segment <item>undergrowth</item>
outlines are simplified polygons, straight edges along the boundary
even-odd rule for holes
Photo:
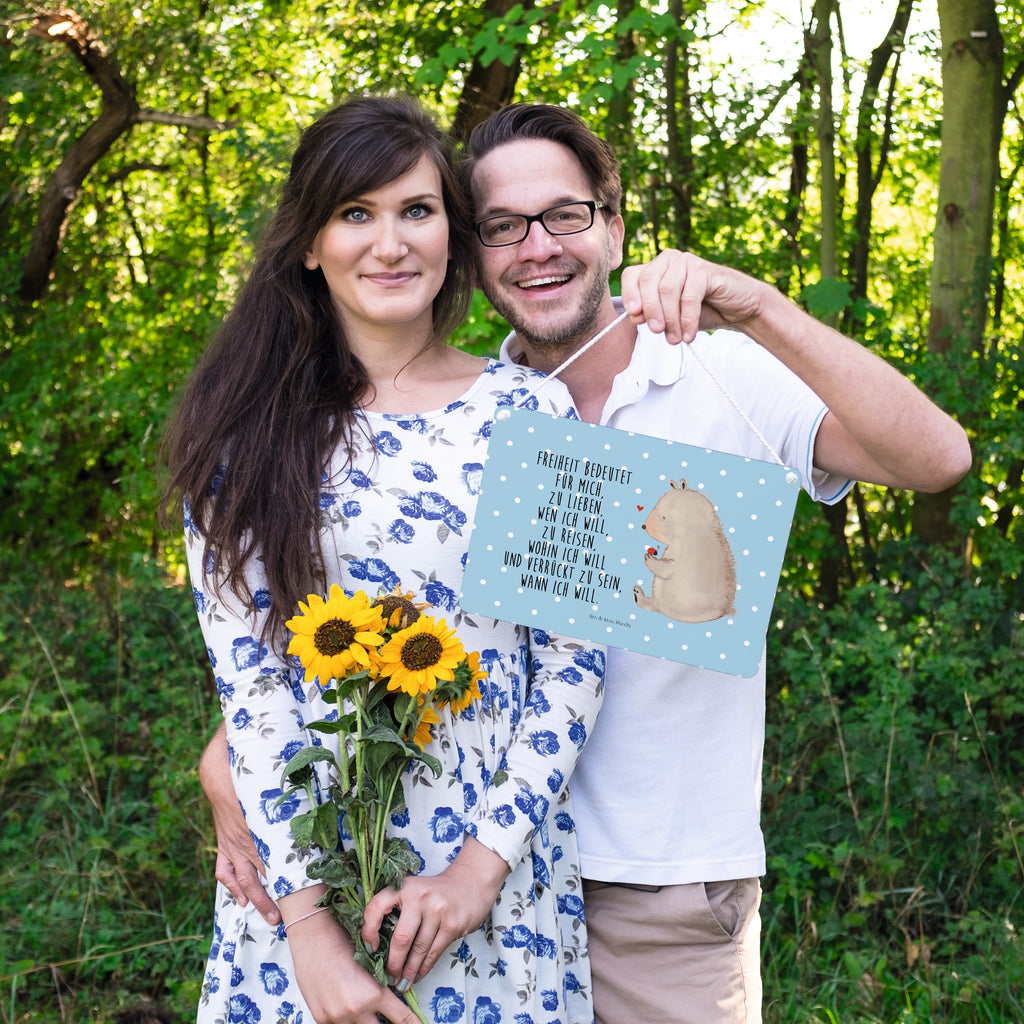
[[[849,588],[841,608],[825,609],[793,573],[778,597],[769,645],[768,725],[764,779],[764,821],[770,863],[762,904],[766,1024],[970,1024],[1024,1020],[1024,961],[1019,934],[1024,917],[1024,765],[1019,582],[1013,573],[996,583],[967,580],[954,559],[916,563],[902,547],[890,556],[882,552],[873,580]],[[164,1005],[182,1023],[193,1018],[213,916],[213,838],[194,767],[218,711],[189,591],[149,558],[137,556],[127,565],[69,583],[8,564],[0,597],[0,900],[6,940],[0,952],[0,1024],[114,1023],[119,1012],[141,1002]]]
[[[1020,583],[1014,576],[997,585],[967,578],[954,557],[915,561],[904,545],[890,556],[901,560],[888,566],[883,551],[874,580],[849,589],[840,608],[825,611],[796,589],[783,590],[776,601],[776,632],[771,636],[763,815],[769,860],[763,907],[766,1022],[797,1024],[1024,1021],[1024,954],[1019,933],[1024,922],[1024,679],[1021,674]]]
[[[213,884],[210,827],[199,794],[195,765],[216,710],[204,666],[205,654],[193,628],[194,614],[186,587],[167,585],[160,568],[139,557],[125,571],[72,586],[8,568],[0,599],[0,903],[6,941],[0,949],[0,1022],[109,1021],[116,1009],[146,1001],[174,1006],[192,1016],[210,928]]]

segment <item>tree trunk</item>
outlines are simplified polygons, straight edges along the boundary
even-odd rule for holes
[[[666,161],[668,185],[671,191],[674,215],[672,245],[684,250],[690,248],[692,236],[692,188],[694,172],[692,96],[690,86],[689,48],[674,37],[666,43],[665,58],[666,108]],[[677,25],[682,28],[686,12],[682,0],[670,0],[669,12]]]
[[[791,120],[790,135],[791,142],[790,177],[784,218],[782,222],[786,247],[790,256],[789,261],[781,261],[776,276],[776,287],[786,295],[793,295],[803,288],[803,265],[801,235],[809,176],[808,116],[807,111],[813,107],[812,91],[806,61],[802,61],[797,72],[799,96],[796,114]]]
[[[606,127],[606,140],[619,159],[624,194],[635,193],[634,164],[629,158],[635,149],[633,129],[633,112],[634,88],[631,80],[609,100]],[[637,51],[634,32],[628,31],[620,34],[616,48],[616,60],[625,65],[636,56]],[[636,0],[616,0],[616,24],[622,24],[632,14],[636,5]]]
[[[893,98],[896,75],[910,17],[915,0],[899,0],[893,20],[884,39],[872,52],[865,78],[865,83],[858,110],[857,137],[855,143],[857,162],[857,188],[853,244],[849,262],[849,275],[853,298],[866,298],[868,286],[868,269],[872,224],[873,198],[887,162],[891,135]],[[873,125],[881,84],[894,56],[882,130],[876,134]]]
[[[93,35],[87,23],[72,10],[62,9],[37,16],[29,33],[45,40],[62,42],[78,61],[102,95],[100,114],[67,149],[44,189],[27,254],[22,265],[19,296],[28,301],[38,300],[45,294],[59,253],[69,211],[90,171],[135,124],[145,121],[169,125],[194,127],[203,131],[218,131],[230,127],[228,123],[209,118],[140,108],[137,102],[134,85],[123,76],[116,61],[110,56],[100,40]]]
[[[819,246],[819,268],[821,281],[838,277],[838,195],[835,156],[835,127],[833,102],[832,53],[831,23],[834,0],[814,0],[811,26],[805,34],[805,54],[817,95],[815,130],[819,163],[820,227]],[[823,513],[835,543],[834,550],[823,554],[818,579],[819,596],[826,607],[833,607],[838,601],[842,580],[848,576],[849,557],[845,534],[847,503],[845,499],[831,506],[824,506]],[[834,314],[828,318],[834,327],[839,317]]]
[[[942,0],[938,3],[943,57],[943,110],[940,173],[931,280],[929,350],[946,354],[957,340],[968,341],[969,347],[980,348],[985,326],[989,289],[994,203],[998,178],[998,158],[1004,107],[1002,83],[1003,47],[993,0]]]
[[[930,289],[928,350],[941,358],[955,349],[965,355],[982,348],[990,286],[993,216],[998,174],[999,148],[1006,100],[1002,82],[1003,46],[994,0],[938,0],[942,55],[943,115],[941,141],[941,160]],[[951,490],[935,495],[919,494],[914,501],[913,524],[917,536],[926,543],[954,545],[958,539],[950,521]]]
[[[521,52],[517,47],[516,54],[511,63],[506,64],[496,60],[485,66],[478,59],[474,61],[465,79],[451,127],[451,135],[456,143],[461,144],[467,142],[473,129],[498,110],[512,102],[521,64]],[[535,0],[487,0],[482,9],[488,18],[503,17],[518,3],[524,11],[533,8]]]
[[[805,41],[808,62],[813,70],[818,97],[816,127],[819,161],[821,220],[819,258],[821,279],[825,280],[838,277],[837,239],[838,205],[835,153],[835,133],[833,101],[831,18],[834,0],[814,0],[812,24]]]

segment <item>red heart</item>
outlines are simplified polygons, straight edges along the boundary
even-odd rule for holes
[[[636,507],[638,511],[642,511],[644,508],[644,506],[637,505]]]

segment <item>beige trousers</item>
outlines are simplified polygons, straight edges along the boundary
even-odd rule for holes
[[[593,981],[595,1024],[761,1024],[759,880],[753,879],[656,887],[633,886],[584,880],[584,899]]]

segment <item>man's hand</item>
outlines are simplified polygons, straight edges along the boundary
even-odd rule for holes
[[[775,288],[738,271],[674,250],[666,250],[647,265],[626,268],[622,275],[622,300],[634,323],[647,322],[653,331],[663,328],[668,342],[691,342],[698,331],[727,326],[741,331],[780,360],[819,396],[829,409],[815,437],[814,466],[838,476],[902,488],[936,492],[955,484],[971,467],[970,449],[964,429],[931,402],[916,385],[863,346],[813,318]]]
[[[365,910],[362,938],[375,950],[379,943],[379,929],[385,915],[395,907],[401,912],[391,940],[386,969],[388,976],[395,979],[399,991],[405,991],[412,982],[426,975],[453,941],[476,930],[490,912],[510,869],[505,861],[474,838],[467,836],[458,855],[445,871],[435,876],[411,876],[404,881],[400,890],[386,889],[374,896]]]
[[[769,286],[735,270],[708,262],[690,253],[667,248],[649,263],[625,268],[621,276],[622,301],[634,324],[646,323],[656,333],[663,332],[670,343],[691,342],[698,331],[728,326],[741,329],[759,316],[761,311],[760,295]]]
[[[245,907],[250,901],[268,924],[273,925],[280,923],[281,917],[277,906],[261,884],[261,877],[264,867],[257,852],[240,807],[231,780],[225,727],[222,723],[202,755],[199,765],[200,782],[212,808],[218,847],[215,870],[216,879],[224,884],[240,906]]]

